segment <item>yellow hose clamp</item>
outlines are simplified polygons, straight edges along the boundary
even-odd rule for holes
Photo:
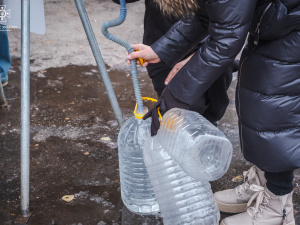
[[[137,113],[137,103],[134,110],[134,114],[137,119],[143,119],[143,118],[146,113],[140,114],[141,113]],[[143,100],[148,100],[153,102],[157,102],[157,100],[153,98],[147,97],[142,97]],[[159,109],[161,108],[159,106],[158,109],[158,114],[161,122],[162,119],[162,116]]]

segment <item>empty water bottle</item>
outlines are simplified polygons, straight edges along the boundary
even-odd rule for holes
[[[144,154],[144,158],[160,208],[162,217],[165,225],[181,225],[185,224],[194,225],[215,225],[219,224],[220,214],[211,189],[209,182],[205,181],[198,181],[187,175],[175,161],[171,158],[166,150],[162,146],[157,136],[153,137],[149,137],[145,145]]]
[[[160,210],[151,183],[143,158],[143,150],[146,139],[150,136],[151,119],[143,120],[132,117],[125,122],[121,128],[118,138],[119,164],[120,175],[121,191],[121,196],[124,204],[131,212],[142,214],[155,214]]]
[[[218,179],[224,175],[228,169],[231,161],[233,151],[231,142],[227,138],[220,130],[198,113],[182,109],[175,108],[168,111],[163,117],[160,128],[157,135],[160,142],[164,148],[170,155],[174,161],[176,161],[187,174],[197,180],[213,181]]]

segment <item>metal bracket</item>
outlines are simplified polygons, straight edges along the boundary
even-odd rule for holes
[[[27,225],[29,222],[33,214],[33,212],[30,212],[26,215],[19,215],[19,216],[14,223],[14,224],[19,225]]]

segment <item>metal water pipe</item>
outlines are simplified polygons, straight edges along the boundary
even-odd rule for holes
[[[29,176],[30,172],[30,0],[22,0],[21,5],[21,69],[21,212],[23,216],[27,216],[29,212],[29,206],[30,180]]]
[[[1,82],[0,85],[0,108],[4,106],[6,106],[7,103],[6,100],[3,89],[2,84]]]
[[[124,122],[123,116],[114,91],[107,71],[105,64],[103,59],[96,39],[85,8],[84,4],[82,0],[74,0],[77,9],[83,25],[86,34],[93,53],[96,62],[103,82],[105,87],[112,107],[116,118],[120,127]]]

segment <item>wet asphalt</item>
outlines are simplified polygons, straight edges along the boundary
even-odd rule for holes
[[[98,72],[97,67],[70,65],[62,68],[52,68],[42,71],[31,73],[31,100],[30,107],[31,111],[30,148],[31,159],[30,174],[30,208],[34,213],[28,224],[35,225],[155,225],[163,224],[161,219],[153,216],[142,216],[131,213],[123,205],[120,195],[120,190],[117,149],[117,137],[119,128],[114,116],[102,81],[97,78]],[[9,85],[4,89],[9,106],[0,110],[0,225],[12,225],[20,213],[20,68],[20,59],[15,58],[9,73]],[[221,190],[234,187],[242,182],[240,179],[231,180],[240,175],[252,165],[243,160],[240,150],[234,100],[236,75],[228,92],[231,101],[224,117],[219,124],[220,129],[229,137],[234,147],[234,153],[231,166],[226,175],[219,180],[211,183],[213,191]],[[110,77],[125,119],[131,117],[135,104],[133,90],[129,73],[122,71],[112,71],[108,68]],[[156,98],[151,82],[145,72],[139,73],[143,96]],[[300,192],[297,188],[299,181],[300,173],[298,169],[295,173],[295,187],[294,202],[296,218],[296,225],[300,225]],[[74,195],[74,199],[68,203],[61,198],[66,195]],[[229,214],[222,214],[223,219]]]

